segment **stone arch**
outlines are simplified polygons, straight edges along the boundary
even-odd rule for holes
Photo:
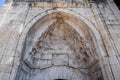
[[[70,17],[71,15],[71,18],[75,19],[73,20],[78,19],[78,21],[79,21],[84,24],[84,25],[88,27],[88,29],[90,29],[96,39],[101,39],[100,35],[99,30],[97,30],[96,26],[91,22],[92,21],[86,18],[86,17],[79,13],[79,14],[74,12],[70,10],[60,8],[59,10],[59,8],[56,10],[52,10],[50,9],[49,11],[49,9],[40,13],[35,16],[29,21],[27,22],[29,23],[26,23],[25,27],[24,27],[22,32],[25,36],[27,34],[29,30],[36,22],[45,17],[57,12],[62,12],[62,14],[66,14],[64,15]]]
[[[93,56],[96,62],[91,62],[91,65],[88,65],[90,68],[92,65],[92,64],[96,63],[98,60],[99,59],[95,59],[95,58],[99,58],[93,53],[97,53],[97,51],[95,49],[96,44],[95,43],[96,39],[100,39],[100,36],[98,32],[93,25],[89,22],[90,27],[87,26],[87,24],[88,24],[86,19],[83,20],[86,20],[86,23],[85,23],[81,20],[80,19],[75,17],[70,14],[65,13],[60,11],[58,11],[51,14],[48,14],[40,19],[36,21],[33,20],[33,22],[36,22],[32,25],[33,24],[28,24],[34,26],[32,27],[28,26],[25,28],[30,30],[28,31],[26,39],[24,49],[25,47],[25,51],[23,51],[24,56],[22,57],[21,61],[22,69],[21,66],[20,67],[18,71],[18,73],[23,74],[29,77],[31,77],[29,76],[33,74],[28,74],[30,75],[26,74],[32,72],[32,71],[34,68],[37,69],[41,68],[42,69],[43,67],[37,65],[37,66],[30,63],[30,58],[27,57],[31,54],[37,53],[36,52],[36,47],[35,47],[39,42],[39,40],[41,36],[46,34],[49,30],[48,28],[53,26],[55,27],[57,27],[53,25],[55,24],[56,26],[58,22],[60,24],[64,23],[64,25],[66,25],[70,27],[71,27],[71,35],[73,35],[72,32],[76,34],[74,35],[79,35],[79,39],[77,39],[79,43],[79,41],[80,39],[84,41],[87,43],[85,44],[83,44],[87,47],[84,49],[88,49],[88,52],[86,51],[85,50],[84,54],[88,54],[84,56],[89,56],[90,58],[90,55],[88,53],[92,53],[92,55],[90,59],[92,59]],[[89,79],[87,79],[85,75],[81,74],[77,76],[84,77],[85,79],[86,80],[90,80],[91,76],[90,78],[90,70],[88,71],[87,67],[83,67],[84,69],[81,69],[81,72],[85,73],[83,74],[88,74],[87,77],[89,77]],[[52,67],[53,64],[49,65],[46,65],[48,66],[44,67],[46,71],[44,72],[47,72],[47,69],[51,71],[57,68]],[[21,79],[25,80],[23,79],[28,80],[26,79],[30,80],[30,79],[30,78],[22,78],[25,77],[23,75],[19,75],[19,74],[17,75],[21,77],[16,77],[16,80],[21,80]],[[82,66],[77,66],[77,67],[73,65],[71,66],[66,66],[69,64],[64,65],[64,66],[71,67],[70,70],[71,70],[70,73],[72,70],[72,68],[76,68],[77,69],[81,67]],[[62,78],[57,77],[54,79],[70,79],[68,78],[64,78],[66,77]],[[101,68],[97,65],[100,65],[98,64],[96,65],[95,66],[97,66],[96,69]],[[101,76],[95,79],[96,80],[99,78],[101,78],[102,75],[100,74]],[[91,45],[95,47],[89,48]],[[69,70],[65,67],[64,69],[65,70]],[[91,51],[94,49],[94,52]],[[60,65],[55,65],[58,66],[62,66]],[[63,72],[66,74],[69,74],[67,73]],[[48,80],[50,79],[46,79],[44,80]],[[74,71],[77,73],[79,72]],[[58,28],[59,27],[55,28],[58,29]],[[87,40],[88,41],[88,45],[87,42]],[[95,67],[93,66],[93,67],[94,69]],[[37,73],[41,74],[39,72]],[[83,79],[84,78],[80,79],[83,80]],[[31,79],[31,80],[33,80],[35,79]],[[60,74],[62,73],[57,73]],[[86,70],[84,70],[85,68]],[[74,72],[73,74],[75,74]],[[38,75],[40,76],[42,75]],[[73,80],[72,78],[71,80]],[[67,28],[68,30],[68,27]],[[82,36],[82,39],[81,38]],[[83,50],[83,47],[82,48]],[[22,70],[22,73],[21,71]],[[34,71],[33,72],[34,74]]]

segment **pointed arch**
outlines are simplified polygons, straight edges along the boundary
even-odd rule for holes
[[[88,66],[87,64],[87,68],[93,66],[94,68],[93,64],[97,62],[95,60],[96,56],[97,55],[101,56],[100,55],[100,53],[98,54],[98,51],[94,48],[98,45],[96,41],[100,40],[101,39],[100,35],[98,31],[95,27],[88,19],[84,18],[84,16],[80,15],[68,10],[59,9],[56,11],[53,10],[47,11],[47,15],[46,12],[44,12],[39,15],[38,15],[31,20],[25,27],[22,33],[21,37],[22,41],[24,39],[26,39],[24,45],[25,43],[23,54],[24,59],[29,58],[27,57],[31,54],[37,53],[36,52],[35,46],[37,45],[38,42],[39,44],[39,39],[47,30],[52,24],[53,27],[55,22],[59,22],[60,25],[61,22],[61,24],[63,23],[61,19],[62,18],[67,25],[77,33],[75,34],[79,34],[79,36],[83,37],[84,41],[86,42],[85,46],[89,48],[89,49],[88,51],[86,47],[86,53],[83,54],[89,53],[93,53],[92,54],[94,57],[92,63],[91,62]],[[27,61],[28,60],[21,60],[26,62],[25,63],[26,64],[31,68],[34,69],[34,68],[36,69],[40,66],[37,66],[37,67],[30,64],[29,65],[29,60]],[[92,56],[87,55],[90,57],[91,57],[92,60]],[[50,67],[51,66],[48,66],[44,68]],[[23,68],[27,69],[24,67],[23,67]],[[50,70],[52,69],[53,70],[51,67]],[[23,64],[24,64],[24,63],[20,63]],[[86,43],[88,42],[88,44]],[[33,50],[34,48],[35,50]],[[71,67],[73,67],[72,65]],[[75,66],[74,68],[76,68]],[[67,72],[66,74],[68,74]],[[59,21],[58,20],[59,18]]]

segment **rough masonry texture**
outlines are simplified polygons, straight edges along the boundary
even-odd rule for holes
[[[120,80],[120,12],[116,6],[113,0],[16,0],[12,1],[8,0],[3,6],[0,10],[0,80]]]

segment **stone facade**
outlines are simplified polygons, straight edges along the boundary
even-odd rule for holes
[[[105,1],[101,0],[95,1],[97,0],[59,0],[41,1],[43,0],[35,1],[27,1],[29,2],[16,0],[13,2],[9,1],[4,4],[0,11],[0,69],[0,80],[120,80],[120,40],[120,13],[113,0],[107,0]]]

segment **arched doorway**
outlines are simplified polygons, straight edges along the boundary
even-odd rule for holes
[[[94,42],[95,39],[93,34],[92,33],[83,22],[77,21],[76,23],[76,20],[66,14],[64,14],[61,12],[56,12],[58,13],[51,14],[44,18],[44,19],[37,21],[29,31],[27,36],[26,39],[23,54],[21,58],[21,63],[19,67],[17,75],[15,80],[100,80],[104,79],[102,77],[101,68],[99,64],[99,60],[97,54],[96,47]]]

